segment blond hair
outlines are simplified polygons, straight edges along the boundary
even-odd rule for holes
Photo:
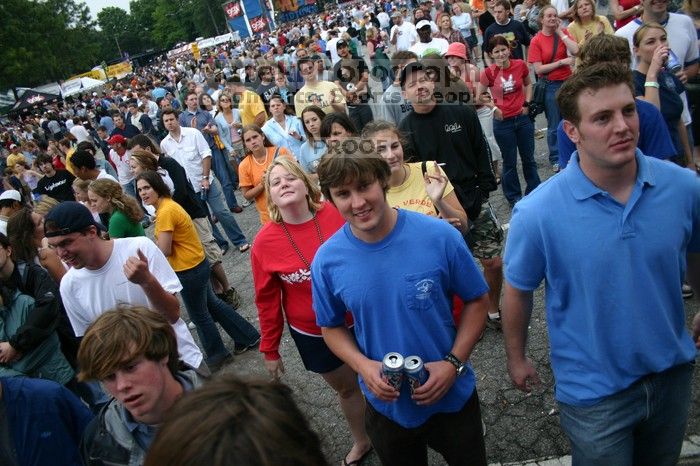
[[[282,216],[278,206],[272,200],[270,194],[270,173],[274,167],[280,166],[287,170],[290,174],[301,180],[304,184],[307,190],[307,202],[310,212],[314,213],[320,208],[321,202],[321,193],[319,189],[297,162],[291,159],[284,157],[278,157],[271,163],[266,172],[264,178],[264,186],[268,212],[271,220],[276,223],[282,223]]]

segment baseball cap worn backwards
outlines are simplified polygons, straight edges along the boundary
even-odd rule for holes
[[[95,221],[92,214],[88,208],[78,202],[71,201],[61,202],[61,203],[49,211],[44,220],[45,237],[49,238],[83,231],[90,226],[94,226],[99,230],[104,230],[104,227],[99,223]]]

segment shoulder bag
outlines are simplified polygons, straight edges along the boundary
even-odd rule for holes
[[[528,110],[528,114],[533,121],[538,114],[543,112],[545,108],[545,101],[546,87],[549,82],[548,77],[549,73],[543,77],[539,78],[533,87],[532,99]],[[549,63],[552,63],[555,57],[559,42],[557,33],[555,31],[554,38],[554,42],[552,55]]]

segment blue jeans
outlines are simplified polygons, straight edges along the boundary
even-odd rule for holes
[[[135,180],[135,179],[130,182],[121,186],[125,194],[126,194],[137,199],[141,199],[136,195]]]
[[[512,205],[523,196],[517,170],[517,156],[519,151],[522,164],[523,173],[526,183],[525,196],[539,185],[540,181],[534,156],[534,124],[527,115],[520,115],[502,120],[493,119],[493,125],[494,135],[502,154],[503,165],[502,178],[502,188],[507,201]]]
[[[233,215],[227,207],[226,201],[220,184],[215,176],[210,185],[207,199],[207,203],[211,209],[212,213],[216,216],[229,239],[234,245],[239,246],[246,244],[247,240],[236,221]]]
[[[216,364],[231,354],[225,347],[215,323],[218,322],[224,330],[234,341],[237,346],[248,346],[258,341],[259,335],[256,329],[226,303],[218,298],[214,293],[209,281],[210,271],[210,263],[205,259],[192,269],[176,273],[183,287],[181,294],[190,318],[194,323],[204,350],[207,356],[207,363]]]
[[[224,237],[220,231],[217,225],[212,222],[211,216],[208,215],[208,220],[211,226],[213,236],[215,240],[219,246],[222,250],[228,247],[229,245],[228,241]]]
[[[556,93],[562,85],[564,81],[549,81],[545,90],[545,114],[547,121],[547,141],[549,152],[549,161],[552,165],[558,162],[558,151],[556,130],[561,118],[560,112],[556,100]]]
[[[676,465],[680,453],[687,422],[694,364],[684,363],[662,372],[645,376],[628,388],[606,398],[593,406],[577,407],[558,402],[561,426],[571,441],[573,466],[596,466],[610,465],[621,466],[644,465],[655,466]]]
[[[235,175],[231,166],[228,161],[227,157],[216,146],[212,148],[212,168],[221,185],[227,204],[230,209],[238,206],[237,200],[234,193],[235,187],[237,183],[237,175]]]

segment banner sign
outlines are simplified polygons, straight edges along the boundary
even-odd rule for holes
[[[263,16],[258,16],[249,20],[251,28],[254,34],[258,34],[268,30],[268,24],[266,18]]]
[[[243,15],[243,13],[240,1],[236,0],[238,1],[234,1],[224,4],[223,6],[227,19],[230,20],[238,17]]]
[[[115,78],[119,79],[133,72],[132,65],[127,61],[106,67],[106,73],[109,78]]]
[[[237,31],[241,39],[249,37],[251,34],[247,22],[246,13],[242,1],[238,0],[234,0],[222,4],[226,18],[227,24],[231,32]]]
[[[310,1],[308,0],[299,0],[299,2],[295,2],[296,9],[289,10],[275,9],[278,13],[277,17],[279,22],[289,22],[308,15],[313,14],[318,12],[318,9],[315,0]],[[279,0],[275,0],[275,6],[278,7],[282,3],[289,3]]]
[[[103,69],[96,69],[77,75],[75,75],[69,78],[69,80],[76,79],[74,78],[88,77],[99,80],[104,80],[107,78]]]

